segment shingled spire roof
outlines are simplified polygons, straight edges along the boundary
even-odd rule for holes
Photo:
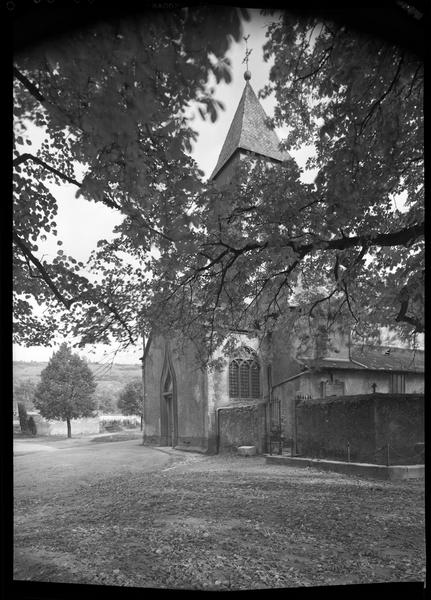
[[[267,116],[248,80],[250,76],[247,76],[244,90],[221,151],[215,168],[210,179],[214,178],[238,149],[250,151],[259,155],[273,159],[277,161],[283,161],[291,157],[289,153],[279,151],[279,141],[275,131],[266,124]],[[246,75],[250,75],[247,70]]]

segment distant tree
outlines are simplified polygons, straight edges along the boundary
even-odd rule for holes
[[[95,401],[96,407],[98,412],[102,414],[111,414],[116,412],[117,402],[116,394],[113,394],[109,392],[103,390],[99,391],[95,394]]]
[[[48,419],[59,419],[67,422],[67,436],[71,438],[71,420],[81,417],[93,416],[95,407],[94,393],[97,385],[94,380],[93,374],[85,361],[71,351],[67,344],[63,343],[58,351],[54,353],[45,369],[41,372],[41,381],[36,389],[34,402],[35,406],[40,412],[42,416]]]
[[[18,402],[18,412],[21,431],[22,432],[24,433],[28,431],[28,417],[25,405],[21,402]]]
[[[33,401],[36,388],[36,383],[30,379],[26,379],[26,380],[19,382],[14,388],[13,392],[14,400],[25,405],[26,409],[33,409]]]
[[[142,382],[139,378],[131,381],[123,388],[118,401],[118,407],[123,415],[140,415],[141,421],[141,431],[143,428],[143,393]]]

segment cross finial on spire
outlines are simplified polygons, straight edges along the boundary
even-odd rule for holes
[[[250,36],[250,34],[248,35],[243,37],[244,40],[246,44],[246,51],[245,56],[242,62],[246,64],[246,70],[244,74],[244,77],[246,81],[247,81],[251,79],[251,74],[249,70],[248,63],[248,59],[252,51],[252,49],[250,49],[249,51],[247,42]]]

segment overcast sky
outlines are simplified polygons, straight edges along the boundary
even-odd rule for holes
[[[56,218],[58,237],[63,243],[62,248],[66,254],[74,256],[78,261],[87,262],[90,254],[99,239],[112,237],[113,228],[121,222],[123,216],[101,204],[75,197],[76,187],[70,184],[64,184],[60,186],[52,186],[52,190],[58,202],[58,214]],[[215,96],[225,104],[225,110],[221,111],[216,122],[204,121],[198,116],[193,123],[193,128],[198,131],[199,137],[193,148],[193,156],[207,179],[215,166],[222,146],[240,99],[245,83],[243,75],[246,68],[242,61],[245,55],[245,41],[232,44],[226,56],[231,60],[232,80],[230,84],[221,83],[215,86]],[[250,82],[256,93],[268,83],[270,63],[264,63],[262,48],[265,42],[266,25],[279,16],[263,17],[259,15],[259,11],[252,9],[251,20],[244,23],[244,35],[249,35],[248,46],[252,51],[249,58],[249,69],[252,75]],[[32,347],[28,348],[14,345],[14,360],[32,361],[47,361],[57,348]],[[92,361],[106,362],[112,360],[116,347],[99,346],[95,349],[78,350],[80,354]],[[118,352],[115,357],[115,363],[137,363],[142,355],[142,344],[125,352]],[[48,239],[42,250],[46,257],[53,256],[57,253],[58,247],[55,239]],[[273,116],[274,100],[270,97],[261,102],[268,116]],[[35,132],[33,136],[33,151],[41,140],[40,133]],[[300,153],[296,157],[302,165],[309,153]],[[276,130],[282,140],[287,130]]]

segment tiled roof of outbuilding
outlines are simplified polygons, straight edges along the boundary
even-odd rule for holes
[[[321,358],[316,359],[310,358],[300,358],[298,361],[307,367],[307,369],[316,370],[333,369],[352,370],[363,370],[367,368],[349,360],[336,360]]]
[[[420,350],[415,350],[393,347],[357,346],[353,346],[351,352],[352,359],[366,366],[368,369],[413,372],[424,372],[424,351]]]
[[[290,158],[289,153],[279,151],[279,141],[275,131],[267,125],[267,116],[249,82],[247,81],[241,98],[227,135],[215,168],[210,178],[213,179],[219,172],[231,157],[237,149],[244,149],[255,153],[281,162]]]
[[[346,361],[322,358],[320,359],[302,359],[301,362],[311,369],[321,370],[325,369],[374,370],[424,373],[424,352],[420,350],[412,350],[392,347],[360,346],[352,346],[351,351],[351,360]]]

